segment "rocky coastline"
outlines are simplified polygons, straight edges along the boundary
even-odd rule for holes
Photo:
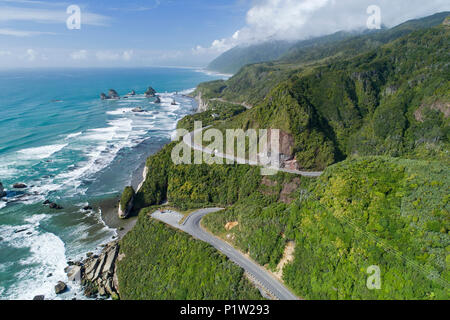
[[[119,252],[120,248],[118,239],[105,245],[102,251],[99,255],[95,255],[92,253],[88,253],[86,259],[75,263],[69,262],[69,266],[65,270],[67,274],[69,282],[81,284],[84,289],[84,295],[88,298],[97,299],[106,299],[111,298],[115,300],[119,299],[119,287],[117,273],[117,266],[116,262],[121,259]],[[62,293],[61,289],[63,283],[58,283],[55,287],[55,293]]]
[[[100,253],[96,254],[91,252],[86,255],[86,259],[76,262],[68,262],[69,266],[65,269],[69,282],[81,284],[85,297],[92,299],[120,299],[120,293],[119,282],[117,272],[117,262],[124,258],[120,254],[120,239],[124,237],[128,232],[132,230],[137,221],[137,217],[130,217],[123,219],[120,215],[120,199],[114,198],[102,204],[102,217],[106,225],[117,230],[119,236],[114,240],[104,245]],[[145,164],[139,171],[134,174],[133,188],[139,192],[147,177],[148,172],[148,168]]]

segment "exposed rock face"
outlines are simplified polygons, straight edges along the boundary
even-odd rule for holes
[[[117,298],[119,294],[118,284],[116,272],[117,272],[116,263],[119,253],[119,245],[117,241],[108,244],[103,250],[100,256],[94,256],[92,255],[80,264],[80,266],[73,266],[68,271],[69,280],[74,281],[80,281],[84,287],[86,296],[94,298],[97,294],[103,297],[110,297]]]
[[[67,289],[67,285],[64,282],[60,281],[59,281],[57,285],[55,287],[55,292],[56,294],[60,294],[64,293]]]
[[[443,21],[443,25],[446,26],[450,26],[450,16],[448,17]]]
[[[13,186],[14,189],[23,189],[27,188],[27,185],[22,183],[15,183]]]
[[[106,94],[105,93],[101,93],[100,96],[101,100],[107,100],[108,98]]]
[[[283,185],[283,188],[280,194],[280,201],[287,204],[293,203],[291,202],[294,201],[296,197],[293,193],[300,187],[301,183],[301,182],[300,178],[295,178],[289,183]]]
[[[0,181],[0,198],[6,196],[6,191],[5,193],[3,185]]]
[[[118,215],[121,220],[122,219],[126,219],[128,217],[132,210],[134,205],[134,197],[133,197],[126,207],[125,211],[124,209],[123,211],[121,207],[119,204]]]
[[[435,102],[429,105],[423,104],[416,110],[414,114],[415,118],[418,122],[424,122],[425,120],[424,114],[427,109],[436,110],[434,111],[439,111],[444,114],[445,119],[450,117],[450,104],[449,102],[439,101],[435,101]]]
[[[197,112],[199,113],[207,111],[209,108],[208,102],[203,99],[202,98],[202,93],[200,92],[195,98],[195,99],[198,103],[198,107]]]
[[[36,301],[40,301],[45,300],[45,296],[43,295],[38,295],[34,297],[33,300]]]
[[[130,186],[129,186],[125,188],[123,194],[122,192],[122,197],[119,204],[118,215],[120,219],[126,219],[130,214],[133,208],[134,204],[135,194],[136,194],[134,189]]]
[[[156,95],[156,90],[151,87],[149,87],[145,93],[145,96],[148,98],[155,97]]]

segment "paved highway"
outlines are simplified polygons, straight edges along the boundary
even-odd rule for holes
[[[206,128],[202,128],[194,131],[188,134],[183,137],[183,142],[191,148],[198,151],[212,155],[215,154],[215,156],[224,159],[228,159],[240,164],[246,164],[254,166],[260,166],[259,162],[236,157],[233,155],[224,154],[202,146],[194,142],[194,136],[195,134],[204,130],[208,128]],[[309,177],[317,177],[321,176],[323,172],[309,172],[296,170],[292,170],[270,166],[265,168],[277,171],[285,172],[302,176]]]
[[[151,215],[152,217],[183,231],[204,242],[208,243],[227,256],[230,260],[234,262],[244,269],[247,273],[273,296],[280,300],[296,300],[300,299],[296,296],[274,277],[266,270],[254,262],[230,245],[206,231],[201,227],[200,222],[202,218],[208,214],[222,210],[221,208],[209,208],[196,211],[190,215],[180,224],[183,217],[181,214],[172,211],[164,213],[157,211]]]

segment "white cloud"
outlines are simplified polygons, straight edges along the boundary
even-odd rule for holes
[[[433,14],[440,11],[450,10],[450,2],[446,0],[347,0],[255,0],[253,6],[247,13],[245,26],[236,32],[230,37],[213,41],[209,47],[198,46],[192,51],[196,54],[218,54],[238,45],[255,43],[273,39],[280,40],[299,40],[331,33],[343,30],[353,30],[366,27],[368,16],[366,11],[369,5],[380,5],[383,25],[394,26],[407,20]]]
[[[54,9],[41,9],[17,7],[0,7],[0,22],[17,21],[29,21],[43,23],[66,23],[66,21],[69,16],[66,12],[66,8],[62,8],[58,10]],[[82,10],[81,12],[82,24],[98,26],[103,26],[108,25],[110,19],[105,16],[89,12]]]
[[[104,62],[111,61],[120,61],[120,60],[128,62],[129,61],[133,58],[134,52],[133,50],[127,50],[122,52],[108,51],[100,51],[96,52],[96,56],[97,60]]]
[[[55,35],[55,33],[49,32],[28,31],[24,30],[8,29],[4,28],[0,28],[0,35],[12,36],[21,37],[27,37],[39,35]]]
[[[28,49],[25,56],[26,59],[31,62],[35,61],[38,53],[34,50],[32,49]]]
[[[134,53],[133,50],[127,50],[129,51],[125,51],[122,56],[123,58],[123,60],[128,61],[130,61],[132,58]]]
[[[88,53],[87,50],[79,50],[74,52],[70,54],[71,59],[76,60],[86,60],[87,58]]]

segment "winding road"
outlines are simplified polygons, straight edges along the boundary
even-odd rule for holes
[[[161,211],[157,211],[152,214],[153,218],[163,222],[183,231],[204,242],[208,243],[227,256],[232,261],[244,269],[250,277],[266,290],[274,297],[280,300],[298,300],[299,298],[295,295],[265,269],[254,262],[232,246],[203,229],[200,224],[202,218],[211,213],[224,210],[220,208],[207,208],[196,211],[189,215],[183,222],[183,216],[179,213],[171,211],[167,213],[162,213]],[[195,134],[200,132],[207,128],[203,128],[194,131],[188,134],[183,137],[183,142],[192,149],[224,159],[228,159],[240,164],[246,164],[256,166],[261,166],[258,162],[236,157],[231,155],[220,153],[211,149],[195,143],[194,138]],[[308,172],[275,167],[264,167],[267,169],[289,173],[307,177],[319,177],[323,172]]]
[[[208,208],[199,210],[191,214],[180,224],[183,217],[181,214],[171,211],[164,213],[157,211],[152,214],[153,218],[163,222],[187,233],[198,239],[211,245],[224,254],[232,261],[244,269],[251,277],[255,281],[273,296],[280,300],[296,300],[300,299],[296,296],[265,269],[254,262],[233,247],[227,243],[208,232],[201,227],[200,222],[203,217],[211,213],[224,210],[220,208]]]
[[[215,151],[211,149],[198,144],[194,142],[194,138],[195,134],[199,133],[204,130],[208,128],[202,128],[194,131],[188,134],[183,137],[183,142],[188,146],[194,150],[203,152],[210,155],[214,155],[219,158],[231,160],[237,163],[242,164],[247,164],[253,166],[262,166],[259,162],[237,157],[233,155],[224,154],[219,152],[215,152]],[[294,174],[306,177],[317,177],[321,176],[323,172],[309,172],[296,170],[292,170],[288,169],[271,166],[267,166],[266,169]]]

